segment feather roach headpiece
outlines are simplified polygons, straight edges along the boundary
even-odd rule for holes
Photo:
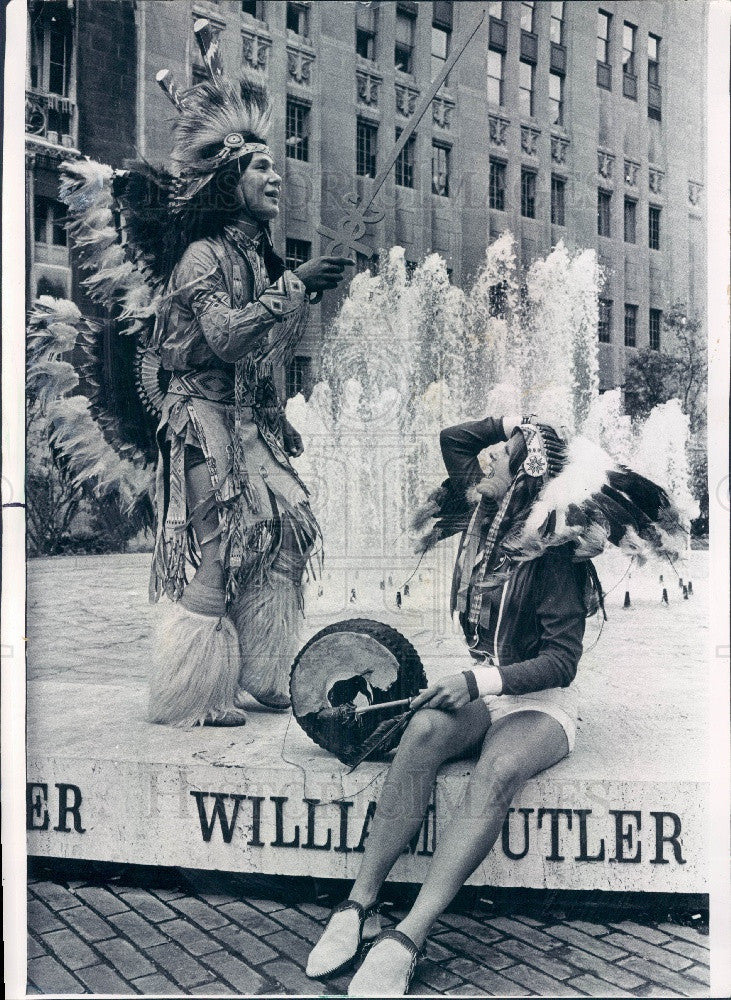
[[[207,19],[199,19],[193,27],[210,78],[185,91],[178,90],[167,68],[156,75],[158,82],[180,113],[174,124],[174,142],[172,158],[177,175],[174,182],[174,200],[181,208],[208,184],[220,168],[233,161],[254,152],[270,153],[266,143],[270,123],[271,109],[267,91],[262,82],[248,77],[233,82],[224,76],[217,39],[212,33]]]

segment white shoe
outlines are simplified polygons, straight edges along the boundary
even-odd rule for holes
[[[312,978],[321,978],[334,975],[346,969],[356,959],[363,941],[376,937],[380,930],[380,917],[375,905],[365,908],[355,900],[345,900],[336,906],[321,937],[310,953],[305,973]]]
[[[357,973],[353,978],[348,989],[348,996],[364,998],[385,997],[401,997],[407,994],[420,951],[412,940],[402,932],[394,928],[389,928],[380,934],[373,943]]]

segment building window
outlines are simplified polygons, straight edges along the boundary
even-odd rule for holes
[[[598,14],[597,31],[597,84],[606,89],[611,89],[610,46],[612,15],[600,10]]]
[[[73,34],[73,14],[66,3],[51,2],[37,5],[36,16],[31,27],[31,88],[65,97],[70,95]]]
[[[623,48],[622,52],[623,74],[623,95],[633,100],[637,100],[637,79],[635,67],[635,61],[636,27],[624,21],[623,32]]]
[[[242,13],[250,15],[253,19],[262,19],[262,13],[259,0],[241,0],[241,5]]]
[[[436,79],[448,58],[451,45],[452,21],[452,2],[445,2],[445,0],[437,0],[433,5],[432,35],[431,50],[431,76],[432,80]]]
[[[661,98],[660,75],[660,37],[649,33],[648,38],[648,117],[661,121]]]
[[[562,45],[563,41],[564,2],[551,2],[550,39],[551,43]]]
[[[432,193],[438,195],[449,198],[451,148],[436,142],[432,142]]]
[[[551,176],[551,221],[553,225],[565,226],[565,191],[566,183],[564,179],[556,176]]]
[[[360,118],[357,121],[356,150],[356,171],[359,176],[367,176],[375,178],[377,171],[377,141],[378,129],[377,125]]]
[[[624,243],[636,244],[636,210],[637,204],[635,200],[629,198],[625,198],[624,203]]]
[[[309,241],[291,238],[286,238],[286,265],[289,270],[294,270],[302,264],[311,258],[311,244]]]
[[[407,74],[413,74],[413,59],[415,24],[415,17],[403,10],[399,9],[396,14],[396,29],[394,59],[396,69]]]
[[[310,366],[311,362],[309,357],[305,356],[295,356],[290,363],[287,369],[286,382],[286,394],[288,398],[295,396],[299,393],[305,393],[309,385]]]
[[[525,62],[521,60],[519,64],[519,105],[521,114],[526,117],[533,117],[534,93],[534,83],[535,67],[530,63]]]
[[[549,76],[549,99],[550,105],[551,123],[557,125],[563,125],[564,113],[564,103],[563,99],[564,77],[552,71]]]
[[[598,14],[597,41],[597,61],[607,65],[610,63],[610,36],[612,15],[600,10]]]
[[[404,147],[398,155],[395,166],[395,179],[396,185],[403,187],[410,188],[414,188],[414,163],[415,145],[416,137],[412,134],[407,141]],[[403,130],[397,127],[396,132],[396,142],[398,142]]]
[[[633,76],[635,75],[635,51],[636,27],[627,22],[624,22],[623,31],[623,48],[622,55],[623,73]]]
[[[491,49],[488,52],[488,99],[490,103],[500,106],[503,106],[504,53]]]
[[[489,207],[496,210],[505,211],[506,174],[507,170],[505,162],[490,158],[489,187]]]
[[[660,350],[661,336],[662,310],[656,309],[650,309],[649,314],[649,347],[653,350]]]
[[[611,343],[612,314],[612,300],[599,298],[598,326],[598,339],[600,343]]]
[[[523,217],[534,219],[536,216],[536,172],[526,168],[522,168],[521,173],[521,213]]]
[[[287,157],[302,161],[309,161],[309,124],[310,110],[309,105],[288,96],[286,104],[286,137],[285,144]]]
[[[534,2],[521,2],[520,11],[520,20],[521,30],[528,32],[533,33],[534,29],[534,10],[535,6]]]
[[[34,236],[35,242],[55,246],[67,247],[67,235],[65,227],[66,211],[64,204],[53,199],[42,196],[36,196],[34,200]]]
[[[359,2],[356,6],[356,52],[359,57],[372,61],[376,60],[376,41],[377,27],[376,22],[377,12],[373,5],[365,5]]]
[[[625,347],[636,347],[636,334],[637,306],[633,305],[625,304],[624,325],[624,343]]]
[[[656,206],[649,206],[649,225],[648,230],[649,244],[649,248],[655,250],[660,250],[660,221],[661,209]]]
[[[597,231],[599,236],[607,237],[611,237],[611,192],[606,191],[599,189],[598,194]]]
[[[286,12],[286,26],[288,30],[303,37],[309,37],[309,5],[288,0]]]

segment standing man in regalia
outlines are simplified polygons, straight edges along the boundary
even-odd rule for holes
[[[302,580],[321,536],[305,487],[289,459],[302,453],[302,439],[286,419],[275,388],[275,373],[287,362],[305,329],[309,298],[338,286],[349,258],[321,257],[289,271],[273,249],[268,224],[279,214],[281,180],[266,142],[271,108],[264,87],[250,80],[230,81],[223,76],[216,52],[202,44],[211,78],[180,95],[169,91],[180,111],[174,127],[172,202],[181,226],[191,237],[172,271],[158,314],[151,344],[169,378],[158,429],[157,526],[151,585],[153,600],[165,593],[175,604],[161,619],[155,642],[149,718],[153,721],[177,725],[243,723],[246,692],[271,710],[289,707],[288,674],[298,646],[298,622],[303,613]]]

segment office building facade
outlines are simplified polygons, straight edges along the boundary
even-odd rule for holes
[[[517,2],[489,3],[489,12],[394,163],[373,205],[381,218],[360,237],[365,249],[402,245],[412,264],[434,250],[444,255],[454,283],[467,285],[479,268],[489,243],[506,228],[513,231],[524,266],[562,239],[571,247],[595,247],[604,272],[599,328],[601,387],[622,385],[627,354],[637,347],[667,348],[661,316],[677,300],[701,315],[705,304],[705,4],[673,0],[633,2]],[[102,157],[118,166],[138,154],[155,163],[168,159],[172,108],[155,81],[155,72],[166,66],[182,88],[196,82],[203,72],[193,33],[195,19],[207,16],[219,38],[227,72],[260,72],[267,78],[275,109],[270,143],[284,179],[285,200],[273,234],[291,266],[329,249],[331,241],[318,230],[338,231],[354,193],[367,202],[373,185],[451,52],[478,22],[486,4],[469,2],[284,2],[277,0],[196,0],[137,4],[79,1],[61,4],[75,25],[68,72],[78,103],[78,122],[68,133],[47,124],[41,136],[30,119],[29,146],[65,146]],[[287,392],[306,390],[316,373],[321,333],[338,305],[332,294],[313,313],[308,332],[287,376]],[[102,68],[81,57],[89,43],[78,24],[90,17],[104,37],[103,10],[121,20],[111,42],[115,62]],[[29,43],[29,98],[45,87],[48,101],[75,100],[57,92],[61,82],[47,43],[44,69]],[[54,214],[37,223],[30,250],[33,291],[37,289],[44,248],[55,246]],[[123,123],[117,148],[101,134],[114,118],[105,106],[104,91],[112,86]]]

